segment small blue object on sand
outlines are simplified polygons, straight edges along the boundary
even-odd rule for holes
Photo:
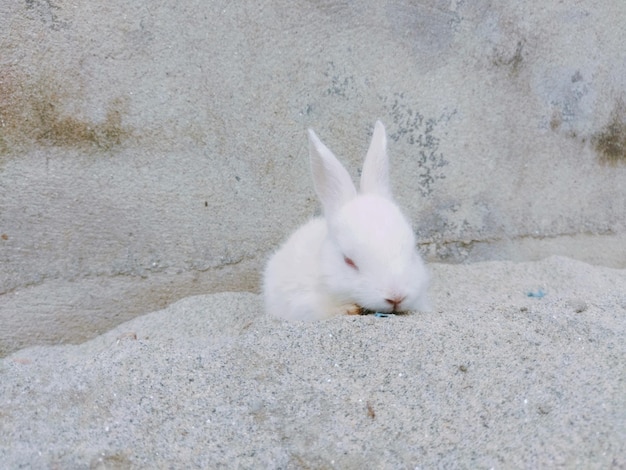
[[[536,298],[543,298],[546,294],[547,293],[542,290],[541,288],[534,292],[533,291],[527,292],[527,296],[529,297]]]
[[[385,318],[393,316],[393,314],[379,312],[375,312],[374,315],[376,317],[381,318]]]

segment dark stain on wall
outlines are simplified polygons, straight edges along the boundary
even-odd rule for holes
[[[455,32],[462,20],[458,13],[450,8],[450,2],[436,0],[428,2],[418,1],[411,1],[392,0],[384,2],[386,15],[389,22],[390,31],[398,43],[409,49],[413,55],[428,59],[432,64],[440,63],[453,44]]]
[[[626,164],[626,105],[623,100],[618,100],[607,124],[598,133],[594,135],[592,141],[599,156],[600,162],[613,165]]]
[[[33,81],[13,71],[0,70],[0,155],[21,152],[33,146],[50,146],[98,150],[110,150],[119,145],[131,135],[131,131],[123,125],[123,115],[126,110],[126,101],[120,97],[113,98],[107,103],[104,118],[98,121],[91,120],[81,115],[74,114],[68,109],[76,108],[80,109],[83,101],[81,87],[67,79],[65,87],[58,81],[50,77],[42,77]]]
[[[524,63],[524,41],[519,39],[514,52],[507,52],[500,50],[494,50],[494,55],[492,60],[492,64],[497,67],[503,67],[507,68],[513,76],[518,75]]]
[[[433,118],[427,118],[418,111],[416,105],[403,93],[396,93],[391,97],[379,97],[384,103],[386,110],[392,120],[389,124],[387,130],[389,139],[396,142],[402,141],[409,145],[419,169],[416,176],[419,183],[418,188],[423,197],[430,196],[433,192],[437,181],[445,178],[445,167],[449,163],[439,149],[440,139],[438,135],[438,126],[450,120],[456,111]]]
[[[49,26],[52,30],[57,31],[69,28],[69,23],[60,19],[59,14],[62,10],[60,7],[50,0],[26,0],[26,10],[28,15],[38,17],[40,21]]]
[[[81,120],[71,116],[64,115],[57,102],[53,99],[34,102],[34,121],[39,126],[35,135],[37,142],[41,144],[49,144],[61,147],[73,147],[94,146],[101,149],[108,150],[116,146],[120,145],[127,132],[122,126],[120,106],[121,102],[118,98],[111,101],[107,108],[105,119],[101,122],[95,123]]]
[[[357,95],[358,93],[353,74],[348,76],[347,76],[345,71],[338,70],[333,61],[330,61],[324,74],[330,81],[329,87],[326,91],[326,95],[339,97],[349,99]]]
[[[557,108],[556,107],[553,111],[549,124],[552,131],[558,131],[563,123],[563,119],[561,111]]]

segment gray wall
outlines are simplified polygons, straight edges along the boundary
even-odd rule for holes
[[[317,209],[308,170],[305,128],[312,127],[357,175],[375,119],[386,123],[396,196],[412,218],[422,251],[430,261],[458,262],[491,259],[535,259],[555,253],[621,268],[626,266],[626,59],[624,44],[626,2],[499,1],[211,1],[166,2],[1,0],[0,11],[0,354],[30,343],[82,340],[140,313],[159,308],[183,296],[222,290],[257,290],[259,269],[270,250]]]

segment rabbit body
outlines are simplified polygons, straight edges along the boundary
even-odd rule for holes
[[[416,249],[414,235],[409,223],[392,199],[389,183],[385,130],[379,120],[375,126],[373,137],[364,164],[358,193],[348,173],[328,148],[309,130],[311,168],[316,192],[323,206],[324,217],[314,218],[294,232],[269,260],[264,271],[263,290],[266,311],[273,315],[292,320],[316,320],[344,314],[359,314],[363,309],[382,312],[395,312],[428,309],[427,291],[429,278],[427,271]]]

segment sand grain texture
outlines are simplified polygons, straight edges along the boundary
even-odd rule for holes
[[[593,266],[555,256],[541,262],[523,263],[495,262],[466,265],[434,265],[433,312],[392,318],[348,317],[308,324],[287,323],[263,315],[261,298],[253,294],[227,293],[187,298],[165,309],[134,319],[93,340],[77,346],[38,347],[22,350],[0,361],[0,460],[5,468],[373,468],[625,468],[626,459],[626,271]],[[547,294],[541,299],[526,296],[540,288]]]

